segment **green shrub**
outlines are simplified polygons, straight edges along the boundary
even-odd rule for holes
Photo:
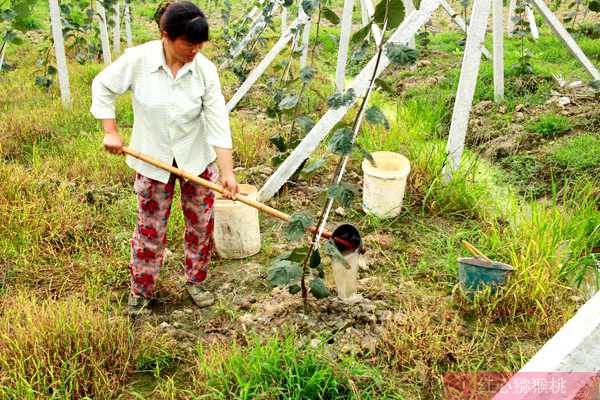
[[[539,116],[537,120],[530,122],[527,126],[527,130],[530,132],[534,132],[546,137],[553,137],[562,134],[571,130],[573,126],[570,120],[565,116],[548,113]]]

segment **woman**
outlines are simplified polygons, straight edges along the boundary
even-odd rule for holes
[[[199,52],[209,37],[208,23],[202,11],[190,1],[163,3],[155,14],[162,38],[130,49],[95,78],[92,85],[92,114],[101,121],[105,134],[103,143],[106,150],[115,154],[122,154],[123,140],[118,130],[115,118],[115,98],[128,90],[132,91],[134,122],[130,146],[154,158],[177,166],[191,173],[212,181],[218,178],[216,159],[221,175],[221,181],[231,199],[239,191],[233,171],[232,142],[228,117],[216,67]],[[192,182],[186,181],[129,156],[126,163],[136,171],[134,189],[138,196],[137,224],[131,243],[131,287],[128,303],[128,312],[133,315],[149,312],[147,306],[152,296],[163,259],[168,221],[173,197],[175,180],[179,178],[185,225],[184,246],[187,281],[186,288],[197,306],[204,307],[214,303],[214,296],[203,288],[212,251],[213,211],[214,193]]]

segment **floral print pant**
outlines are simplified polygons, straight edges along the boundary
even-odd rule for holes
[[[214,247],[212,237],[214,226],[213,208],[215,193],[200,185],[172,175],[167,184],[145,177],[137,172],[133,189],[138,197],[137,222],[131,242],[131,257],[130,261],[131,281],[131,293],[148,298],[152,296],[163,260],[163,254],[167,241],[167,225],[170,215],[176,178],[180,183],[182,208],[185,222],[184,244],[185,268],[188,283],[197,284],[205,281],[212,252]],[[215,182],[218,178],[218,169],[213,161],[199,177]]]

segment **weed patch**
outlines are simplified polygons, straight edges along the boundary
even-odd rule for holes
[[[82,299],[75,297],[58,301],[49,300],[43,301],[23,292],[1,302],[2,310],[0,317],[0,397],[9,398],[80,398],[88,396],[100,399],[112,399],[127,378],[133,364],[135,343],[128,321],[121,317],[110,317],[83,303]]]
[[[567,117],[553,113],[547,113],[539,116],[536,121],[531,121],[527,126],[527,131],[537,133],[545,137],[554,137],[567,132],[571,130],[573,126],[571,122]]]

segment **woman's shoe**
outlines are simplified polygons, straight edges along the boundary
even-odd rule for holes
[[[214,304],[215,299],[214,295],[206,290],[203,286],[198,284],[194,285],[187,284],[186,288],[190,296],[196,305],[200,308],[206,307]]]

